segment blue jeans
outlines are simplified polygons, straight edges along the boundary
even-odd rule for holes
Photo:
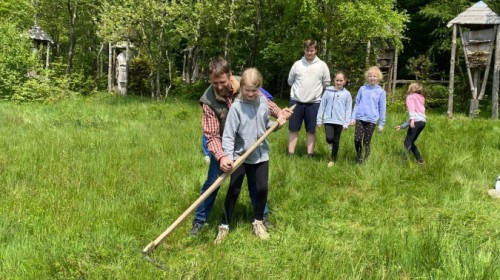
[[[208,218],[212,209],[218,192],[220,188],[219,187],[211,194],[197,207],[194,218],[193,223],[204,224]],[[200,191],[200,195],[204,193],[217,179],[221,173],[219,162],[215,158],[213,155],[210,155],[210,162],[208,171],[207,178]],[[256,210],[256,181],[247,179],[248,186],[249,194],[253,206]],[[268,209],[266,204],[264,211],[264,217],[266,217],[268,213]]]
[[[205,156],[210,156],[210,153],[208,149],[207,142],[207,138],[203,133],[202,140],[202,145],[203,151]]]

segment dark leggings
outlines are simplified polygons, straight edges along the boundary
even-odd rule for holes
[[[343,129],[343,125],[333,124],[325,124],[325,131],[326,141],[328,144],[332,144],[331,159],[335,162],[337,161],[337,157],[339,148],[341,134]]]
[[[404,141],[404,147],[406,152],[407,152],[411,151],[414,155],[416,159],[419,163],[423,161],[420,153],[415,143],[419,135],[425,127],[427,123],[422,121],[418,121],[413,124],[415,124],[415,128],[413,128],[409,127],[407,133],[406,137]]]
[[[254,219],[259,220],[263,220],[265,206],[267,201],[268,189],[268,177],[269,165],[267,161],[256,164],[243,164],[232,173],[228,190],[225,201],[225,212],[222,219],[222,224],[229,224],[234,212],[234,208],[241,191],[243,180],[246,174],[247,178],[255,178],[256,182],[256,205],[254,208]]]
[[[355,133],[354,138],[354,142],[357,155],[357,160],[359,161],[366,160],[369,156],[371,151],[370,146],[372,136],[375,129],[376,124],[359,120],[356,120]],[[364,158],[362,152],[362,146],[364,146]]]

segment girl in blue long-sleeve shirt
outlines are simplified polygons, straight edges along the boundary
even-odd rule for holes
[[[342,72],[337,72],[334,81],[335,86],[330,86],[325,89],[321,100],[316,122],[318,129],[324,122],[325,128],[326,143],[331,144],[331,159],[328,164],[328,167],[333,166],[336,161],[339,148],[341,134],[343,129],[347,129],[349,124],[352,108],[352,98],[350,92],[344,88],[346,81],[346,75]]]
[[[378,121],[378,128],[379,132],[382,132],[385,124],[386,110],[386,91],[379,85],[379,81],[383,79],[382,73],[378,67],[374,66],[369,68],[366,74],[367,83],[360,88],[355,99],[355,103],[351,118],[351,125],[355,125],[355,133],[354,140],[358,164],[363,163],[369,156],[371,151],[370,146],[372,136]],[[363,153],[363,146],[364,148],[364,156]]]

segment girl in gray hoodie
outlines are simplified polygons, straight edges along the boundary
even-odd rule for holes
[[[262,85],[262,76],[258,70],[254,68],[250,68],[245,70],[242,74],[240,82],[240,93],[229,110],[224,129],[222,141],[222,146],[227,157],[234,161],[246,152],[272,125],[269,116],[269,109],[266,98],[259,89]],[[268,187],[269,157],[269,144],[267,139],[259,145],[231,175],[229,186],[225,201],[225,212],[215,242],[217,244],[221,243],[228,233],[230,220],[233,214],[235,205],[241,190],[242,183],[245,175],[257,182],[256,191],[256,205],[254,208],[254,220],[252,224],[254,234],[261,239],[268,239],[269,237],[267,230],[263,223],[264,209],[267,202]],[[286,119],[278,118],[280,126],[285,123]]]

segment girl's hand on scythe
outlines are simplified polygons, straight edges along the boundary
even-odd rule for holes
[[[283,119],[288,120],[291,116],[293,112],[294,111],[289,108],[287,108],[280,110],[278,113],[278,117],[281,118],[285,118]]]
[[[277,120],[278,124],[278,128],[280,128],[286,123],[287,119],[283,117],[279,117]]]
[[[222,157],[220,161],[220,169],[225,173],[227,173],[231,171],[233,167],[233,161],[227,157]]]

